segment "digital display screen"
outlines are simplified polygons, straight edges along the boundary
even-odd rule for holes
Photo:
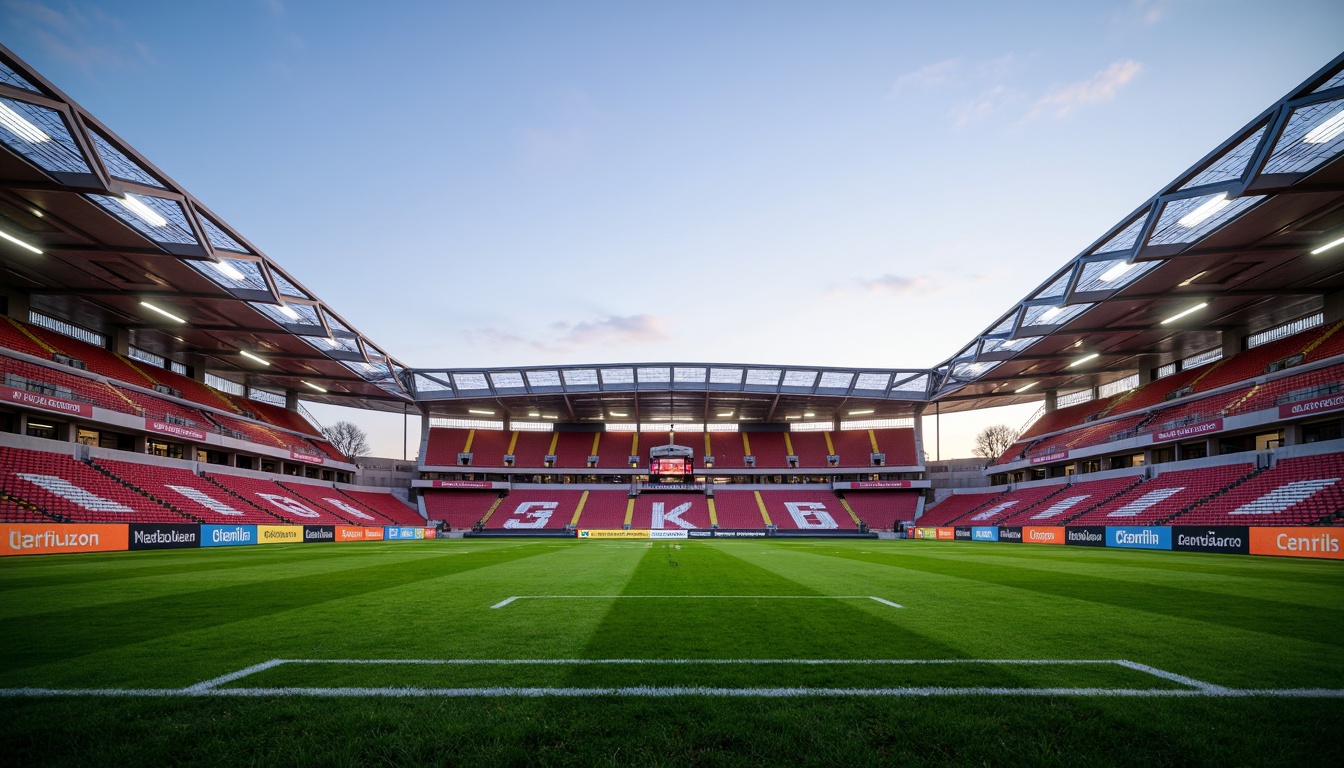
[[[676,458],[652,458],[650,466],[650,475],[656,479],[670,481],[677,481],[690,478],[692,471],[692,461],[686,458],[678,457]]]

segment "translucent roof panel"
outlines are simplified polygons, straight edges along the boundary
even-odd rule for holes
[[[778,385],[782,371],[778,369],[747,369],[746,384],[750,386],[766,386],[773,387]]]
[[[1154,261],[1133,263],[1123,259],[1090,262],[1083,265],[1082,273],[1074,292],[1112,291],[1126,286],[1157,266],[1161,263]]]
[[[456,373],[452,375],[453,385],[460,391],[478,391],[490,389],[484,373]]]
[[[673,378],[676,383],[680,383],[701,384],[705,383],[707,376],[707,369],[698,367],[678,367],[673,369]]]
[[[310,298],[308,295],[291,282],[277,270],[272,269],[271,274],[276,286],[277,290],[284,296],[300,298]]]
[[[1069,282],[1072,277],[1072,269],[1068,269],[1064,273],[1060,275],[1032,298],[1037,299],[1055,298],[1062,297],[1065,293]]]
[[[848,389],[854,378],[854,373],[829,371],[821,373],[819,387],[825,389]]]
[[[561,384],[559,372],[556,370],[535,370],[526,372],[526,377],[529,385],[533,387],[559,387]]]
[[[1304,107],[1294,110],[1263,170],[1265,174],[1282,173],[1304,173],[1314,169],[1344,150],[1344,99]]]
[[[906,392],[917,392],[922,393],[926,391],[928,386],[928,378],[927,374],[922,374],[897,382],[892,388],[893,391]]]
[[[349,333],[353,332],[348,327],[328,312],[324,312],[324,318],[325,316],[327,326],[334,331],[343,331]]]
[[[562,372],[563,378],[566,386],[598,386],[598,374],[596,369],[569,369]]]
[[[859,373],[854,386],[855,390],[874,391],[886,391],[891,379],[891,375],[887,373]]]
[[[331,337],[303,335],[302,339],[317,349],[324,352],[341,352],[359,354],[360,350],[356,339],[342,336],[335,336]]]
[[[634,372],[633,368],[603,368],[601,371],[601,377],[604,385],[632,385],[634,382]]]
[[[971,363],[959,363],[954,367],[953,376],[956,378],[964,381],[978,379],[1000,364],[997,362],[973,362]]]
[[[183,261],[219,285],[231,289],[269,292],[260,268],[256,262],[225,259],[220,259],[220,264],[209,260],[184,259]],[[241,274],[241,278],[233,276]]]
[[[1235,180],[1241,178],[1265,131],[1265,127],[1261,127],[1218,159],[1180,188],[1183,189]]]
[[[639,383],[643,384],[650,383],[668,383],[671,379],[671,369],[664,367],[642,367],[637,369],[637,375]]]
[[[176,201],[144,195],[126,193],[122,198],[100,195],[87,195],[90,199],[143,235],[154,242],[193,245],[199,244],[188,223],[181,207]]]
[[[741,384],[743,377],[743,370],[734,368],[712,368],[710,371],[710,382],[714,384]]]
[[[1027,308],[1022,324],[1023,327],[1035,326],[1058,325],[1068,322],[1090,308],[1093,304],[1080,304],[1062,307],[1040,306],[1035,306]]]
[[[387,365],[383,363],[370,363],[359,361],[341,361],[343,365],[369,382],[381,381],[390,377],[390,371]]]
[[[214,249],[246,254],[250,253],[249,250],[207,217],[202,215],[198,217],[201,222],[210,243]]]
[[[1230,199],[1220,193],[1170,201],[1165,205],[1149,242],[1150,245],[1193,243],[1207,236],[1235,218],[1262,200],[1265,196],[1252,196]]]
[[[0,98],[0,140],[10,148],[44,170],[55,172],[76,173],[92,173],[90,168],[67,127],[61,115],[57,111],[5,98]]]
[[[428,392],[449,391],[451,388],[447,385],[435,379],[419,374],[415,374],[413,380],[417,392]]]
[[[815,371],[806,371],[790,370],[785,373],[783,381],[784,386],[793,387],[812,388],[819,374]]]
[[[1145,217],[1140,216],[1134,220],[1093,251],[1092,255],[1119,252],[1127,252],[1132,250],[1146,221]]]
[[[3,62],[0,62],[0,81],[8,85],[18,88],[35,92],[40,92],[37,87]]]
[[[1319,92],[1337,87],[1344,86],[1344,68],[1340,69],[1333,76],[1314,91],[1312,92]]]
[[[505,389],[524,388],[524,381],[521,373],[514,371],[508,371],[504,372],[495,372],[490,374],[490,380],[496,388]]]
[[[1029,347],[1043,337],[1024,337],[1015,339],[987,339],[983,342],[981,352],[985,354],[993,352],[1019,352]]]
[[[1014,329],[1016,325],[1017,315],[1016,311],[1014,311],[992,329],[988,333],[993,334],[1011,333]]]
[[[315,308],[309,305],[293,304],[284,305],[294,316],[288,314],[277,305],[259,302],[247,302],[254,308],[275,322],[282,325],[297,325],[321,327]]]
[[[96,131],[90,131],[91,135],[100,158],[109,174],[114,178],[163,189],[164,185],[136,162],[127,156]]]

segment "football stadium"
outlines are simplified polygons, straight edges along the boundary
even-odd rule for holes
[[[3,747],[7,764],[391,764],[412,763],[717,764],[1342,764],[1344,753],[1344,187],[1344,53],[1321,63],[1183,170],[1096,237],[1028,293],[986,310],[984,330],[933,367],[907,367],[896,343],[889,367],[813,365],[802,361],[663,360],[469,367],[393,356],[398,338],[370,338],[350,320],[378,310],[331,306],[253,241],[8,46],[0,53],[0,559]],[[332,405],[419,423],[419,449],[381,463],[341,453],[311,411]],[[942,460],[935,420],[1006,406],[1037,409],[1001,452],[973,464]],[[723,333],[787,334],[786,321],[738,325],[724,313]],[[360,280],[415,281],[387,259]],[[1047,220],[1051,212],[1023,200],[1020,215]]]

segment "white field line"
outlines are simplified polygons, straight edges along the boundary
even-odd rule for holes
[[[530,599],[729,599],[773,599],[858,600],[868,599],[895,608],[903,608],[902,605],[874,596],[836,596],[814,595],[523,595],[519,596],[511,596],[504,600],[491,606],[492,610],[502,608],[517,600]]]
[[[687,696],[732,697],[806,697],[871,696],[890,697],[973,696],[1066,696],[1344,698],[1344,689],[1230,689],[1127,660],[1045,659],[274,659],[184,688],[164,689],[74,689],[20,688],[0,689],[0,698],[76,696],[82,697],[169,696],[204,697],[216,696],[409,697],[570,697],[603,696],[666,697]],[[1185,685],[1186,689],[1102,688],[912,687],[854,688],[725,688],[694,686],[645,686],[600,688],[492,687],[473,688],[365,687],[306,688],[302,687],[224,688],[218,686],[285,664],[406,665],[905,665],[1115,665]]]
[[[671,697],[691,696],[788,698],[865,696],[886,697],[987,696],[1188,697],[1238,698],[1253,697],[1280,698],[1344,698],[1344,689],[1199,689],[1066,688],[918,687],[894,688],[723,688],[701,687],[641,687],[614,688],[430,688],[408,687],[362,688],[353,687],[315,688],[288,687],[221,689],[52,689],[32,688],[0,689],[0,698],[35,697],[270,697],[297,696],[322,697],[590,697],[600,696]]]

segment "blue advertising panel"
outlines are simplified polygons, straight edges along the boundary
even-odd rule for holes
[[[997,542],[999,539],[999,531],[997,527],[972,527],[972,540],[977,541],[984,541]]]
[[[1170,526],[1128,526],[1124,527],[1106,527],[1106,547],[1134,548],[1160,550],[1168,550],[1172,549],[1171,530]]]
[[[253,545],[257,543],[257,531],[255,525],[208,525],[201,525],[200,546],[205,547]]]
[[[424,536],[423,528],[415,527],[407,527],[389,526],[385,528],[385,540],[413,540]]]

